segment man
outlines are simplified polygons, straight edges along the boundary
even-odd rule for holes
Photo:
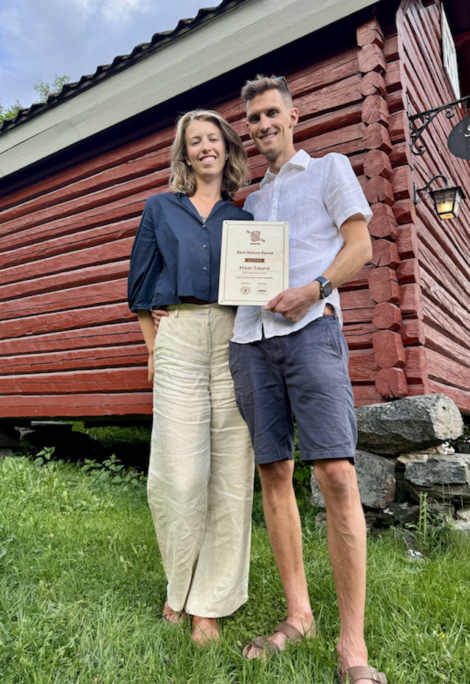
[[[247,658],[264,657],[276,650],[283,650],[287,642],[315,636],[315,625],[310,604],[302,555],[301,523],[292,484],[294,435],[293,415],[297,423],[302,460],[313,463],[315,475],[326,502],[328,543],[338,599],[341,626],[338,644],[340,681],[355,684],[386,684],[385,675],[367,666],[367,650],[363,636],[366,568],[366,530],[353,463],[357,436],[352,390],[348,374],[348,348],[341,330],[338,287],[347,281],[372,258],[371,244],[366,222],[372,214],[347,157],[335,153],[314,160],[303,150],[296,152],[292,139],[298,115],[284,78],[258,76],[244,85],[241,95],[246,104],[248,130],[258,151],[266,157],[269,166],[258,191],[249,196],[244,207],[259,221],[289,221],[290,241],[289,264],[290,287],[263,307],[239,307],[230,349],[230,365],[234,380],[238,406],[249,427],[262,486],[265,519],[287,601],[287,621],[279,625],[269,637],[257,637],[243,650]]]

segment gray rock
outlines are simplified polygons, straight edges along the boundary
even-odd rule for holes
[[[393,501],[395,492],[395,479],[394,475],[395,467],[389,460],[377,455],[358,450],[357,449],[355,454],[356,462],[356,472],[358,481],[358,485],[362,504],[371,508],[384,508],[388,502]],[[325,501],[319,487],[312,468],[311,482],[312,494],[311,502],[313,506],[325,508]]]
[[[421,486],[413,485],[409,482],[405,480],[406,489],[409,495],[415,501],[419,503],[420,499],[420,494],[426,493],[428,496],[428,502],[435,501],[443,502],[449,504],[454,503],[458,505],[469,505],[470,501],[470,485],[466,484],[448,485],[437,484],[429,486]]]
[[[5,458],[9,458],[14,457],[14,453],[12,449],[4,448],[0,448],[0,460]]]
[[[414,505],[407,502],[402,503],[392,502],[384,509],[383,514],[387,514],[391,516],[394,524],[401,525],[416,522],[419,518],[419,505]]]
[[[453,526],[453,527],[455,531],[463,533],[470,536],[470,522],[462,521],[458,522],[456,522]]]
[[[470,508],[461,508],[463,509],[459,509],[456,513],[457,518],[458,518],[462,521],[470,523]]]
[[[466,484],[470,484],[470,465],[467,458],[454,455],[448,456],[437,456],[428,458],[427,462],[419,461],[414,461],[406,465],[405,472],[405,479],[414,485],[425,486],[430,486],[436,484],[447,485]]]
[[[406,398],[388,403],[360,407],[356,409],[356,418],[358,426],[358,447],[375,453],[395,455],[413,451],[419,451],[442,443],[450,439],[455,439],[463,433],[463,423],[461,415],[455,403],[443,394],[433,394]]]

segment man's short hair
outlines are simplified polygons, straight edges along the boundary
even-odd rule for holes
[[[273,75],[269,77],[262,74],[257,74],[255,79],[246,81],[241,91],[241,97],[244,101],[246,106],[255,96],[262,94],[268,90],[278,89],[285,103],[290,108],[294,107],[293,100],[288,87],[285,77],[277,77]]]

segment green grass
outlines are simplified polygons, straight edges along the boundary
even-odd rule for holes
[[[193,648],[188,627],[168,627],[160,619],[165,593],[165,581],[146,498],[144,478],[126,474],[116,466],[91,468],[87,471],[74,465],[15,457],[0,461],[0,684],[275,684],[332,684],[335,680],[336,657],[334,647],[339,627],[336,600],[324,531],[315,528],[313,512],[307,509],[304,515],[305,559],[312,601],[319,626],[319,635],[312,643],[296,645],[265,663],[244,661],[240,650],[253,635],[267,633],[285,614],[285,603],[261,514],[261,501],[256,494],[249,601],[235,616],[222,620],[222,643],[203,650]],[[470,684],[470,545],[442,535],[426,560],[411,562],[401,541],[390,532],[369,541],[369,566],[366,632],[372,664],[386,672],[391,684]]]

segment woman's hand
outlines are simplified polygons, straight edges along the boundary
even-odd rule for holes
[[[154,328],[156,333],[157,333],[161,318],[164,316],[169,316],[168,312],[164,310],[151,310],[151,315],[154,322]]]
[[[154,374],[155,373],[154,368],[154,357],[153,350],[149,352],[148,361],[148,380],[149,382],[153,382]]]

